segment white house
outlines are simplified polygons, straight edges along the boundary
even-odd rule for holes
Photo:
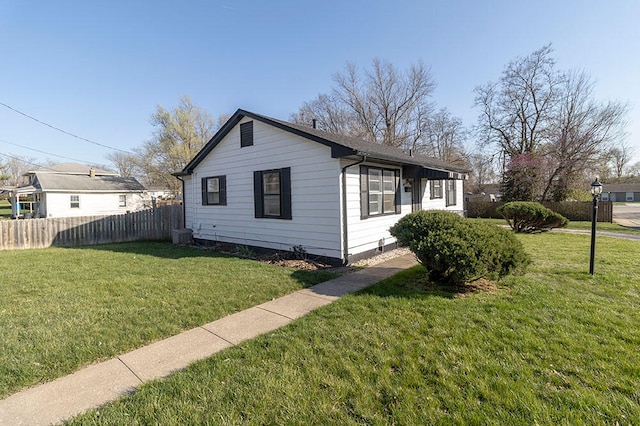
[[[109,171],[82,165],[70,163],[64,163],[26,173],[28,184],[12,189],[10,195],[12,205],[13,217],[19,217],[21,198],[32,195],[33,201],[29,204],[32,217],[60,217],[106,215],[116,214],[139,210],[144,207],[145,189],[135,178],[125,178]]]
[[[397,149],[361,140],[328,133],[239,109],[183,170],[174,174],[183,184],[183,202],[185,226],[191,229],[195,241],[206,244],[220,242],[279,250],[303,249],[308,254],[343,263],[370,256],[396,244],[388,229],[402,216],[419,209],[440,209],[463,213],[463,181],[468,170],[426,157],[408,155]]]

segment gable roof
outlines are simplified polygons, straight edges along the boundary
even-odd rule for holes
[[[192,174],[195,168],[222,140],[240,121],[244,117],[248,117],[316,142],[320,143],[331,148],[331,157],[336,158],[349,158],[360,159],[364,156],[368,159],[417,168],[422,168],[446,173],[452,172],[459,177],[469,172],[466,168],[453,165],[427,156],[411,156],[399,149],[346,136],[330,133],[243,110],[239,108],[203,148],[185,167],[182,171],[173,173],[174,176],[182,176]],[[413,170],[414,177],[426,177],[430,174],[423,170]],[[444,173],[439,173],[439,176],[444,177]]]
[[[91,169],[96,175],[117,176],[117,173],[104,169],[87,165],[75,163],[60,163],[58,164],[52,165],[45,168],[30,171],[26,174],[41,173],[52,173],[75,174],[84,174],[88,175]]]
[[[110,175],[106,176],[99,176],[91,177],[86,174],[81,175],[73,174],[43,173],[35,172],[36,179],[33,184],[37,189],[43,192],[142,192],[146,189],[134,178],[128,178]]]

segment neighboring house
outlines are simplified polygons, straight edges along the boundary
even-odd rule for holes
[[[170,199],[174,198],[174,195],[169,189],[161,187],[149,187],[146,191],[147,194],[150,199]]]
[[[369,256],[396,244],[388,229],[404,215],[420,209],[441,209],[463,214],[463,183],[467,170],[427,157],[407,155],[401,150],[361,140],[328,133],[239,109],[183,170],[174,174],[183,184],[185,226],[192,230],[195,241],[203,243],[223,242],[270,249],[291,251],[294,247],[311,255],[323,257],[335,263],[344,263]]]
[[[605,184],[603,186],[603,191],[600,198],[604,201],[621,202],[640,202],[640,184],[636,183],[620,184]]]
[[[145,189],[135,178],[123,178],[110,171],[72,163],[64,163],[27,173],[29,184],[11,189],[11,195],[13,216],[18,218],[21,199],[27,196],[32,199],[31,210],[32,217],[62,217],[118,214],[141,209],[144,205]]]

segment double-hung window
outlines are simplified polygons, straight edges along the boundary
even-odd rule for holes
[[[80,208],[80,199],[79,195],[70,195],[70,208]]]
[[[433,199],[439,199],[443,198],[442,184],[442,180],[431,180],[430,183],[430,198]]]
[[[119,207],[126,207],[127,203],[126,202],[126,195],[124,194],[120,194],[119,197]]]
[[[255,218],[292,219],[291,194],[291,172],[290,168],[274,169],[274,170],[254,171],[254,196]]]
[[[216,176],[214,177],[208,177],[202,178],[202,205],[227,205],[226,196],[226,176]]]
[[[360,166],[360,172],[361,194],[361,217],[366,218],[374,216],[400,213],[399,170],[367,166]]]
[[[455,180],[446,180],[446,206],[455,206],[457,203],[456,182],[458,182]]]

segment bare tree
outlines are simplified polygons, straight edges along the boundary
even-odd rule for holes
[[[555,61],[551,58],[552,46],[547,45],[528,56],[511,61],[504,70],[501,79],[496,83],[491,82],[476,88],[475,105],[483,109],[479,119],[479,132],[485,142],[498,145],[508,156],[535,152],[539,146],[547,142],[550,136],[548,130],[557,101],[557,88],[560,83],[560,77],[555,71]]]
[[[24,175],[29,171],[40,168],[35,158],[27,157],[19,157],[15,155],[7,155],[5,162],[0,164],[0,175],[2,175],[2,180],[4,185],[12,186],[16,186],[24,184],[28,181]]]
[[[573,182],[580,183],[578,176],[591,165],[598,162],[601,154],[610,151],[612,143],[624,137],[624,118],[628,109],[626,105],[618,102],[599,103],[592,98],[593,84],[588,76],[583,72],[573,72],[565,73],[560,93],[561,98],[550,131],[552,137],[546,148],[546,155],[554,159],[556,166],[549,178],[541,197],[543,201],[551,191],[555,200],[562,200],[567,197]]]
[[[415,142],[414,148],[417,152],[454,164],[464,165],[467,164],[464,148],[466,137],[466,131],[460,119],[453,116],[446,108],[442,108],[437,112],[424,119],[423,128],[420,140]]]
[[[315,119],[317,128],[327,132],[352,136],[357,137],[362,136],[360,131],[356,125],[357,121],[355,114],[351,112],[332,95],[320,94],[317,98],[311,101],[303,103],[297,113],[291,115],[290,119],[295,123],[309,126]]]
[[[593,83],[584,72],[559,72],[555,68],[551,45],[547,45],[526,57],[510,62],[497,83],[489,83],[476,89],[475,105],[481,109],[478,123],[477,132],[482,141],[501,149],[505,165],[526,165],[527,172],[505,168],[503,172],[503,182],[515,188],[504,188],[506,194],[525,194],[527,198],[545,200],[549,198],[560,200],[568,197],[571,187],[579,182],[584,169],[595,166],[601,152],[607,151],[613,141],[622,137],[627,106],[618,102],[598,103],[593,98]],[[543,181],[530,183],[532,176]],[[521,178],[523,187],[517,188]]]
[[[176,194],[180,191],[179,182],[170,174],[182,169],[208,141],[212,136],[216,127],[214,119],[202,108],[194,104],[187,94],[180,98],[179,104],[171,111],[158,104],[156,111],[151,117],[151,122],[155,129],[152,139],[144,143],[142,147],[136,151],[137,163],[144,175],[145,185],[158,185],[170,189]]]
[[[478,193],[485,192],[486,186],[497,182],[497,177],[494,166],[494,159],[492,156],[482,153],[476,153],[469,156],[469,160],[471,171],[470,176],[469,187],[473,193]]]
[[[421,62],[412,66],[406,71],[399,70],[386,60],[373,59],[371,68],[362,72],[352,63],[347,63],[345,70],[334,75],[335,86],[330,95],[322,94],[313,101],[305,103],[296,114],[291,115],[292,121],[309,126],[311,119],[317,119],[321,129],[388,145],[408,149],[412,148],[422,136],[425,119],[432,110],[432,106],[429,100],[435,86],[429,71]]]
[[[630,162],[633,156],[634,151],[632,147],[626,143],[623,143],[610,149],[608,153],[609,158],[614,171],[614,176],[618,179],[622,178],[625,172],[626,167]]]
[[[140,177],[139,159],[133,154],[129,154],[122,152],[113,152],[106,155],[106,159],[110,161],[115,168],[119,175],[123,177]]]

